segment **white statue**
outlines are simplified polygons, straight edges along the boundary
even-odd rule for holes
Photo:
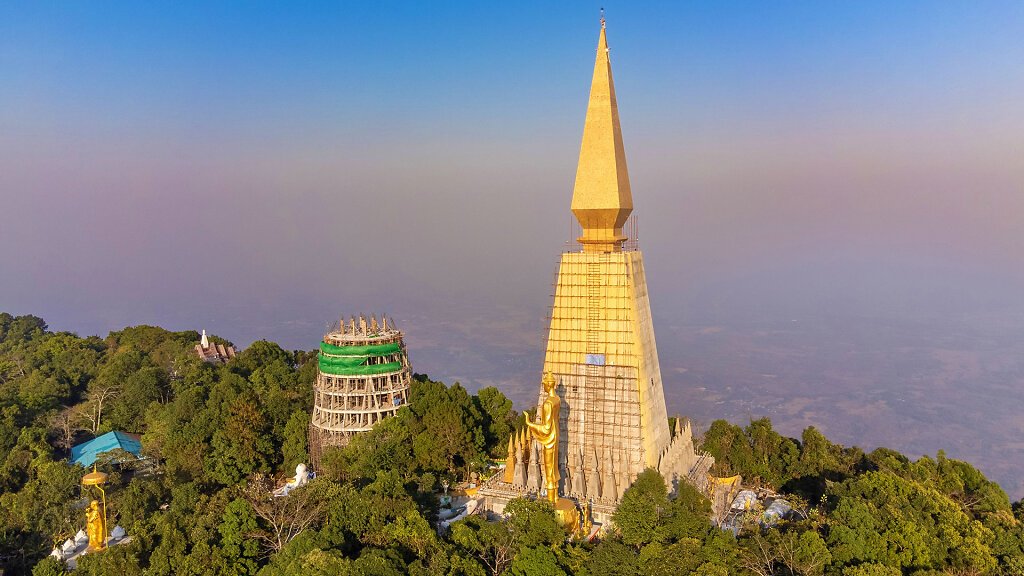
[[[299,463],[296,468],[296,476],[293,478],[296,482],[296,487],[302,486],[308,484],[309,476],[307,472],[307,466],[303,463]]]
[[[295,477],[287,478],[285,485],[274,492],[274,496],[287,496],[292,490],[308,484],[310,476],[304,463],[301,463],[297,465],[295,472]]]

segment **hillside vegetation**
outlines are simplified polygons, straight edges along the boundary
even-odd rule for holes
[[[843,575],[1024,574],[1024,532],[1020,502],[1012,506],[1004,492],[970,465],[938,456],[914,462],[891,450],[862,451],[833,444],[811,427],[798,440],[779,435],[765,418],[741,427],[717,420],[705,434],[704,447],[717,458],[716,475],[742,474],[748,481],[781,491],[805,513],[763,530],[752,515],[736,537],[713,526],[709,501],[684,485],[676,498],[667,498],[665,485],[653,470],[644,473],[626,493],[616,516],[617,529],[595,544],[566,542],[547,502],[513,501],[508,519],[493,524],[471,516],[440,537],[433,527],[442,480],[454,484],[484,470],[489,457],[502,457],[510,434],[524,418],[496,388],[486,388],[476,393],[416,376],[408,406],[345,448],[327,452],[321,476],[287,498],[267,498],[267,488],[307,458],[306,434],[316,368],[315,353],[284,350],[271,342],[256,342],[225,366],[204,363],[190,352],[200,335],[140,325],[111,333],[104,339],[50,331],[42,318],[0,314],[0,567],[8,574],[61,575],[64,564],[46,556],[54,546],[84,527],[82,468],[66,463],[71,446],[113,429],[142,435],[143,453],[155,462],[144,473],[103,460],[98,467],[109,473],[110,526],[124,526],[133,541],[80,559],[76,574],[225,575],[528,575]]]

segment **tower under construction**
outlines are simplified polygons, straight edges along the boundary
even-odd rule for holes
[[[315,469],[319,468],[324,449],[331,446],[346,446],[354,434],[369,430],[378,422],[392,415],[408,401],[411,371],[402,334],[391,319],[382,316],[380,324],[374,315],[368,320],[361,315],[340,322],[336,329],[326,333],[320,345],[317,377],[314,386],[314,406],[309,429],[309,447],[311,461]]]
[[[560,399],[557,459],[560,495],[586,505],[595,522],[608,523],[623,493],[647,467],[660,471],[672,491],[685,480],[706,491],[713,457],[694,448],[689,421],[677,417],[674,428],[669,428],[642,254],[636,247],[635,225],[630,239],[624,234],[633,206],[609,58],[603,18],[571,207],[583,232],[574,248],[562,254],[556,278],[543,370],[557,380],[553,391]],[[500,514],[509,500],[524,494],[540,495],[543,489],[536,440],[521,432],[511,439],[505,475],[491,479],[481,490],[487,510]],[[547,391],[541,390],[538,406],[544,403]]]
[[[582,229],[578,250],[563,252],[558,270],[543,371],[552,373],[559,382],[557,392],[563,404],[559,453],[564,495],[594,501],[595,507],[614,506],[639,473],[648,468],[658,469],[672,486],[685,478],[703,487],[712,457],[695,452],[688,423],[679,422],[673,431],[669,427],[642,254],[622,231],[633,210],[633,204],[603,19],[601,28],[571,208]]]

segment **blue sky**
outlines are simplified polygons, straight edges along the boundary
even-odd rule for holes
[[[306,3],[23,3],[0,6],[0,195],[6,215],[0,257],[20,267],[0,280],[0,303],[14,311],[44,313],[76,330],[101,332],[139,321],[182,327],[218,320],[215,302],[231,300],[244,308],[276,309],[282,301],[302,300],[308,309],[291,309],[275,322],[415,301],[419,307],[444,299],[542,307],[550,268],[570,229],[568,210],[601,4],[579,3]],[[1020,266],[1024,122],[1024,8],[1018,3],[865,3],[819,6],[800,3],[649,3],[606,7],[620,111],[644,247],[655,260],[652,291],[739,277],[754,269],[804,265],[805,260],[893,261],[1015,277]],[[302,345],[306,337],[237,327],[230,336],[242,343],[264,336]],[[351,239],[372,238],[372,248],[352,249]]]

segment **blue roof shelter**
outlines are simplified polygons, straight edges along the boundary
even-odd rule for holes
[[[72,449],[70,464],[81,464],[84,468],[92,465],[102,453],[119,449],[124,450],[132,454],[137,458],[141,458],[141,436],[117,431],[113,431],[102,435],[94,439],[75,446]]]

